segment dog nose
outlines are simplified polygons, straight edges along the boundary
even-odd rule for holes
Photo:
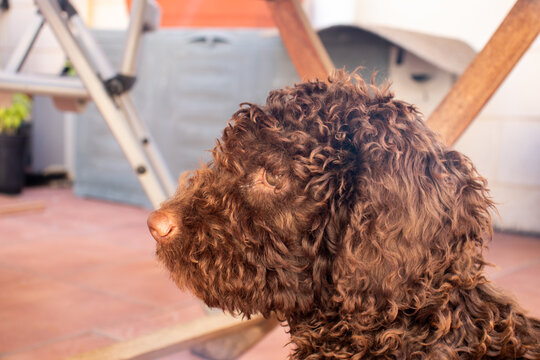
[[[147,224],[151,234],[155,240],[162,243],[170,241],[172,235],[176,227],[174,222],[170,215],[163,211],[157,210],[150,214],[147,220]]]

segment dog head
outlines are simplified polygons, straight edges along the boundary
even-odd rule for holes
[[[436,287],[447,281],[466,284],[478,281],[483,261],[481,256],[482,236],[490,230],[489,202],[484,179],[477,174],[469,159],[457,152],[446,148],[426,126],[414,106],[394,99],[388,91],[365,83],[357,76],[338,72],[326,82],[313,81],[270,92],[265,105],[243,104],[233,116],[213,150],[213,161],[181,179],[177,193],[148,218],[149,227],[157,242],[157,256],[165,264],[180,287],[187,288],[211,306],[246,315],[257,313],[288,315],[332,307],[344,312],[363,311],[386,311],[390,317],[402,306],[425,306],[427,286]]]

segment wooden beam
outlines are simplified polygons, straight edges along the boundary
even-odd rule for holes
[[[453,145],[474,119],[535,39],[540,30],[540,0],[518,0],[481,52],[477,55],[427,121],[430,127],[441,134],[445,142],[449,145]]]
[[[210,343],[206,342],[202,344],[193,346],[190,348],[192,353],[204,359],[215,360],[230,360],[239,358],[245,351],[255,345],[265,336],[276,327],[280,323],[275,319],[270,319],[255,323],[251,326],[245,328],[240,331],[230,334],[230,335],[212,339]]]
[[[166,328],[150,334],[95,350],[68,358],[68,360],[94,360],[149,359],[166,356],[189,348],[192,346],[212,338],[227,335],[268,321],[261,317],[255,317],[247,321],[224,314],[217,314],[203,317],[192,321]],[[276,320],[271,320],[274,324],[278,324]]]
[[[44,210],[45,206],[44,202],[40,201],[15,202],[8,202],[0,201],[0,216],[11,214],[33,211],[40,211]]]
[[[320,39],[311,26],[298,0],[266,0],[272,14],[274,21],[280,32],[281,37],[287,51],[296,69],[302,80],[316,79],[326,80],[334,67],[332,61]]]

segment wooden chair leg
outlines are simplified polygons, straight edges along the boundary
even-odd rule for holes
[[[6,215],[14,214],[18,213],[36,211],[41,211],[45,209],[45,205],[43,201],[12,201],[6,196],[0,196],[0,217]]]
[[[279,324],[277,320],[273,319],[268,320],[263,320],[253,324],[253,325],[245,328],[238,332],[233,333],[228,336],[223,336],[207,342],[191,347],[191,352],[203,358],[210,360],[231,360],[236,359],[247,350],[256,344]]]
[[[442,135],[445,142],[449,145],[453,145],[474,119],[535,39],[540,31],[540,0],[518,0],[481,52],[477,55],[427,121],[428,125]]]
[[[276,320],[266,320],[259,316],[247,321],[224,314],[217,314],[208,316],[160,330],[156,332],[133,339],[113,344],[109,346],[71,357],[67,360],[92,360],[153,359],[176,353],[211,339],[242,333],[243,330],[257,327],[258,331],[255,342],[259,339],[261,333],[265,334],[278,324]],[[227,347],[221,349],[215,348],[215,352],[220,350],[222,355],[233,354],[226,348],[230,346],[244,351],[242,339],[238,344],[229,344],[221,343]],[[220,359],[234,359],[231,357],[220,357]]]
[[[317,78],[321,80],[326,80],[334,67],[332,61],[318,36],[312,28],[298,0],[266,0],[287,51],[296,69],[302,80],[307,80]]]

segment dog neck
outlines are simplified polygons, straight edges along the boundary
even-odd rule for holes
[[[527,317],[524,312],[512,299],[501,293],[489,283],[480,283],[473,287],[456,287],[449,289],[445,296],[440,297],[441,304],[427,304],[423,307],[415,309],[404,307],[393,309],[384,306],[372,310],[360,309],[356,312],[347,312],[338,304],[300,314],[291,314],[287,318],[290,329],[291,341],[296,347],[291,356],[291,360],[309,359],[314,354],[324,354],[322,358],[327,359],[416,358],[460,358],[459,353],[464,351],[468,354],[478,354],[479,359],[489,355],[495,358],[533,359],[540,355],[540,321]],[[433,346],[436,342],[441,345]]]
[[[290,359],[295,360],[305,359],[314,354],[325,354],[325,359],[348,359],[357,354],[356,346],[358,335],[352,329],[358,329],[358,324],[352,328],[350,325],[353,321],[353,316],[346,316],[344,317],[337,312],[315,310],[309,314],[295,315],[288,317],[287,321],[290,329],[291,341],[295,347]]]

